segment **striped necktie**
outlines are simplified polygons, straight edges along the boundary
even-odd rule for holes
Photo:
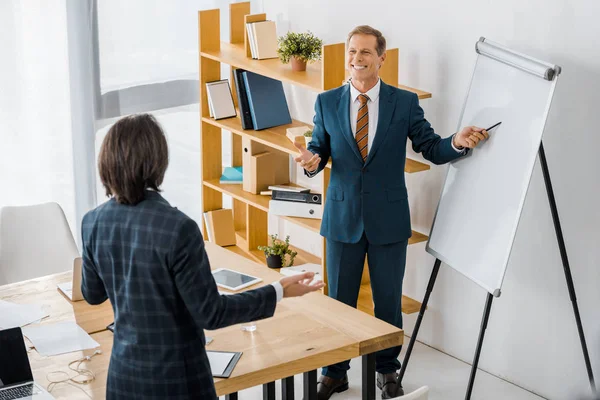
[[[365,162],[368,154],[368,128],[369,122],[368,109],[367,102],[369,101],[369,97],[364,94],[360,94],[358,98],[360,102],[360,106],[357,117],[356,130],[355,140],[356,140],[358,148],[364,162]]]

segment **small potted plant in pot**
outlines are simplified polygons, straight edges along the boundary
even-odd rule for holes
[[[297,71],[306,71],[306,62],[316,61],[321,58],[323,41],[310,32],[302,33],[289,32],[285,35],[278,38],[278,52],[280,60],[285,64],[291,61],[292,65],[292,70]]]
[[[263,251],[266,257],[267,265],[270,268],[280,268],[293,265],[294,259],[297,253],[289,248],[289,234],[284,241],[278,238],[277,234],[270,235],[271,241],[271,246],[258,246],[258,250]],[[289,260],[286,264],[286,255],[289,255]]]
[[[309,143],[312,139],[312,135],[313,131],[311,130],[307,130],[303,135],[305,139],[305,144],[307,148]]]

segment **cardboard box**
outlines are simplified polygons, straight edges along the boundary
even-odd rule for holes
[[[247,138],[243,138],[242,141],[243,150],[242,154],[243,170],[243,189],[248,192],[259,195],[261,191],[267,190],[269,185],[286,184],[290,182],[289,177],[289,168],[290,158],[289,154],[276,150]]]
[[[236,245],[236,239],[232,209],[220,209],[218,210],[209,211],[204,213],[204,217],[209,241],[220,246],[227,246]]]

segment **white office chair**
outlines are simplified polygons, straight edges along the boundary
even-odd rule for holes
[[[72,270],[74,259],[80,255],[63,211],[57,203],[46,203],[32,206],[6,207],[0,209],[0,285],[16,282],[56,273]]]
[[[420,388],[411,393],[407,394],[403,396],[393,398],[396,400],[427,400],[428,398],[429,389],[428,386],[424,386]]]

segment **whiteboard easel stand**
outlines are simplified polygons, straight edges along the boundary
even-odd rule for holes
[[[539,157],[552,216],[570,298],[572,303],[588,376],[594,398],[598,396],[581,319],[569,262],[556,203],[544,149],[542,141],[538,151]],[[420,327],[423,317],[441,265],[441,260],[436,258],[427,288],[407,350],[399,374],[399,382],[402,382]],[[469,400],[471,396],[486,329],[491,311],[493,298],[501,295],[497,289],[494,293],[487,293],[483,316],[471,371],[466,393],[465,400]]]

